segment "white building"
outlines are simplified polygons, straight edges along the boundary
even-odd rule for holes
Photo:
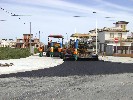
[[[131,45],[133,46],[133,36],[132,32],[130,35],[131,35],[129,38],[129,30],[125,29],[127,28],[127,24],[130,22],[123,21],[119,21],[113,24],[115,24],[115,27],[108,27],[110,28],[105,27],[102,29],[97,29],[98,37],[98,45],[99,51],[100,53],[105,52],[106,52],[106,55],[108,52],[108,55],[112,55],[113,53],[126,54],[132,54],[133,52],[133,48],[132,49]],[[95,29],[93,30],[88,31],[91,33],[89,34],[94,34],[95,37],[95,33],[96,35]],[[116,38],[118,39],[118,43],[115,43],[114,40]]]
[[[120,46],[131,46],[131,42],[129,41],[128,43],[127,38],[127,32],[128,32],[130,31],[126,29],[126,27],[128,23],[128,22],[123,21],[119,21],[115,23],[115,27],[111,27],[111,28],[104,27],[103,29],[99,30],[98,31],[98,38],[101,44],[102,43],[106,43],[107,45],[111,45],[115,46],[116,45],[114,41],[114,38],[118,38],[118,42],[117,45]]]
[[[104,51],[105,53],[105,50],[107,54],[108,53],[109,55],[114,53],[123,54],[132,54],[133,52],[133,48],[131,47],[132,43],[132,40],[130,39],[128,39],[129,30],[125,29],[127,28],[127,24],[130,22],[123,21],[119,21],[113,24],[115,24],[115,27],[108,28],[104,27],[104,28],[98,31],[98,38],[100,42],[99,46],[100,52]],[[116,43],[114,42],[114,38],[117,38],[118,39],[118,43]]]
[[[13,39],[1,39],[0,42],[0,47],[15,47],[16,43]]]

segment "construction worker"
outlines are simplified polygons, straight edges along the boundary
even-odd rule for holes
[[[63,54],[62,55],[63,59],[65,59],[66,50],[65,46],[62,50]]]
[[[61,49],[63,49],[59,46],[58,48],[59,56],[60,58],[61,56]]]
[[[40,52],[39,56],[42,57],[43,55],[43,48],[41,47],[39,47],[39,52]]]
[[[53,57],[54,48],[53,47],[53,43],[51,39],[50,44],[50,57]]]
[[[77,54],[78,44],[79,40],[77,39],[74,44],[76,44],[74,46],[74,50],[73,54],[76,62],[77,60]]]
[[[53,47],[50,47],[50,57],[53,57]]]
[[[64,48],[61,48],[60,56],[61,60],[64,56]]]
[[[73,54],[75,61],[77,61],[77,49],[74,49]]]

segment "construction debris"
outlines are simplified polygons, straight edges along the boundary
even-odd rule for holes
[[[8,67],[14,65],[13,63],[8,63],[10,64],[6,63],[4,64],[0,63],[0,67]]]

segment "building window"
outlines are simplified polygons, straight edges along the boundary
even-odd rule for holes
[[[124,24],[123,26],[123,30],[126,30],[126,26]]]
[[[121,25],[121,28],[124,30],[126,30],[126,25]]]
[[[118,33],[118,37],[121,37],[122,39],[122,33]]]
[[[31,42],[34,42],[34,40],[31,40]]]
[[[123,28],[123,25],[121,25],[121,28]]]
[[[114,33],[110,33],[110,38],[114,38]]]

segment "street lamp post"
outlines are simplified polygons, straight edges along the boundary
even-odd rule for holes
[[[39,32],[39,44],[40,42],[40,30]]]
[[[30,53],[32,53],[31,48],[31,21],[30,24]]]
[[[96,19],[96,33],[95,31],[96,35],[96,55],[97,53],[97,16]],[[97,12],[92,12],[95,13]]]
[[[96,20],[96,55],[97,53],[97,18]]]

